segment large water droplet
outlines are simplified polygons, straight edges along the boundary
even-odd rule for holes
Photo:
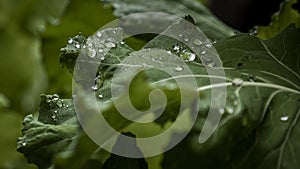
[[[284,116],[280,117],[280,120],[283,121],[287,121],[289,118],[289,116],[285,115],[287,116]]]
[[[232,85],[235,86],[241,86],[242,85],[244,81],[243,80],[239,78],[235,78],[234,80],[233,78]]]
[[[180,71],[184,70],[184,67],[180,65],[178,65],[174,67],[174,70],[179,72]]]
[[[92,58],[94,58],[95,57],[97,52],[96,51],[94,48],[88,48],[87,51],[87,55]]]
[[[203,42],[198,39],[195,39],[194,42],[195,45],[199,46],[203,44]]]

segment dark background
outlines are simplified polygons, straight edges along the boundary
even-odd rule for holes
[[[247,32],[251,29],[256,25],[267,25],[270,23],[272,14],[279,10],[280,6],[280,3],[285,0],[210,0],[208,5],[212,12],[216,15],[222,20],[226,23],[234,28],[243,32]],[[297,6],[294,7],[299,9],[299,1]]]

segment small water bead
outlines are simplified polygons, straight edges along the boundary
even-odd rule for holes
[[[167,51],[167,54],[171,55],[173,53],[171,51]]]
[[[24,141],[22,141],[21,145],[24,147],[28,144]]]
[[[113,48],[117,46],[112,42],[108,42],[104,44],[107,48]]]
[[[100,38],[101,36],[102,38],[102,34],[99,30],[96,34],[96,36]]]
[[[185,42],[189,42],[189,38],[185,37],[184,40]]]
[[[175,52],[179,52],[180,50],[180,46],[176,44],[176,45],[173,46],[173,51]]]
[[[199,46],[203,44],[203,42],[198,39],[195,39],[194,42],[195,45]]]
[[[209,57],[203,57],[201,60],[203,64],[209,67],[214,67],[215,65],[215,63],[213,59]]]
[[[204,46],[207,48],[211,48],[212,46],[213,45],[209,43],[205,43]]]
[[[201,51],[201,53],[199,54],[204,55],[208,52],[204,50],[205,51]]]
[[[105,56],[101,56],[100,59],[100,60],[104,61],[102,60],[105,60]]]
[[[233,114],[234,112],[234,111],[233,107],[229,106],[226,106],[225,109],[228,114]]]
[[[94,58],[95,57],[97,53],[95,49],[93,48],[88,48],[87,51],[87,55],[92,58]]]
[[[280,117],[280,120],[283,121],[287,121],[289,118],[287,115],[285,116]]]
[[[123,45],[126,43],[123,41],[121,41],[120,44]]]
[[[69,108],[69,105],[67,104],[64,106],[67,108]]]
[[[240,86],[245,82],[243,80],[239,78],[235,78],[234,80],[233,78],[232,85],[235,86]]]
[[[105,41],[110,42],[111,42],[115,43],[117,41],[113,38],[109,38]]]
[[[174,70],[179,72],[180,71],[184,70],[184,67],[180,65],[178,65],[174,67]]]
[[[68,41],[69,44],[72,44],[73,43],[73,39],[71,37]]]
[[[255,29],[251,29],[249,32],[249,35],[254,36],[258,34],[258,33],[257,29],[253,28]]]
[[[99,49],[98,50],[99,53],[103,53],[104,51],[105,50],[101,48]]]
[[[103,99],[103,94],[100,94],[98,95],[99,99]]]
[[[223,108],[219,108],[218,111],[222,116],[225,112],[225,109]]]
[[[77,43],[75,46],[78,50],[81,46],[80,45],[80,44]]]
[[[188,61],[189,60],[190,61],[194,61],[196,58],[196,54],[192,53],[189,55]]]

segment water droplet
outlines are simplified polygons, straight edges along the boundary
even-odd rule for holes
[[[189,42],[189,38],[185,37],[184,40],[185,42]]]
[[[258,31],[254,28],[255,29],[251,29],[249,32],[249,35],[253,36],[257,35]]]
[[[100,94],[98,95],[99,99],[103,99],[103,94]]]
[[[183,35],[181,34],[179,34],[179,37],[183,37]]]
[[[58,110],[54,110],[54,113],[58,113]]]
[[[179,72],[180,71],[184,70],[184,67],[180,65],[176,65],[178,66],[175,66],[174,70]]]
[[[71,37],[68,41],[69,44],[72,44],[73,43],[73,39]]]
[[[191,53],[188,58],[188,61],[194,61],[196,58],[196,54],[192,53]]]
[[[223,108],[219,108],[218,111],[221,115],[225,113],[225,109]]]
[[[203,64],[209,67],[214,67],[215,65],[215,63],[213,59],[209,57],[203,57],[201,60]]]
[[[217,40],[213,40],[212,44],[216,44],[217,42]]]
[[[25,147],[27,144],[24,140],[21,144],[21,145]]]
[[[243,80],[239,78],[235,78],[234,80],[233,78],[232,85],[235,86],[241,86],[242,85],[244,81]]]
[[[171,51],[167,51],[167,54],[171,55],[173,53]]]
[[[104,61],[102,60],[105,60],[105,56],[101,56],[100,59],[100,60]]]
[[[155,58],[151,58],[151,60],[155,62],[157,60]]]
[[[112,42],[108,42],[104,44],[107,48],[113,48],[117,46]]]
[[[113,38],[109,38],[105,40],[108,42],[112,42],[115,43],[116,40]]]
[[[96,36],[100,38],[101,36],[102,38],[102,34],[99,30],[96,34]]]
[[[211,48],[212,46],[213,45],[209,43],[205,43],[204,46],[207,48]]]
[[[97,50],[99,51],[97,52],[103,53],[104,51],[105,50],[101,48]]]
[[[176,44],[176,45],[173,46],[173,51],[175,52],[179,52],[180,50],[180,46]]]
[[[123,41],[121,41],[120,44],[123,45],[126,43]]]
[[[96,50],[93,48],[88,48],[87,51],[87,55],[92,58],[94,58],[96,55]]]
[[[75,46],[76,48],[80,48],[80,44],[77,43]]]
[[[68,104],[64,105],[67,107],[65,108],[69,108],[69,105]]]
[[[203,42],[198,39],[195,39],[194,42],[195,45],[199,46],[203,44]]]
[[[287,121],[289,118],[287,115],[285,116],[280,117],[280,120],[283,121]]]
[[[200,54],[204,55],[208,52],[204,50],[203,52],[202,50]]]
[[[228,114],[233,114],[234,112],[234,111],[233,107],[229,106],[228,105],[225,109]]]

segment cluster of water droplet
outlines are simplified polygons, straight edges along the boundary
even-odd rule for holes
[[[215,62],[212,56],[214,53],[213,49],[212,48],[213,44],[217,42],[216,41],[212,42],[211,43],[209,39],[206,39],[196,38],[190,39],[186,36],[182,34],[179,34],[178,39],[180,39],[183,43],[188,44],[189,47],[191,47],[191,51],[190,49],[185,49],[188,48],[182,45],[176,44],[175,43],[172,47],[171,52],[179,56],[186,62],[190,62],[200,60],[202,64],[209,67],[213,67],[216,66]],[[197,55],[198,53],[198,57]]]
[[[117,46],[118,44],[123,45],[126,43],[122,41],[123,39],[123,32],[121,28],[110,28],[101,31],[97,31],[93,36],[88,37],[86,43],[83,47],[86,51],[85,51],[87,56],[90,58],[94,58],[99,60],[105,60],[105,54],[112,48],[118,47]]]
[[[56,94],[50,95],[46,95],[42,94],[41,97],[42,101],[48,105],[51,113],[49,114],[49,118],[50,118],[52,123],[55,124],[59,121],[59,110],[63,108],[69,108],[69,105],[64,103],[64,101],[58,97],[60,96]]]
[[[67,42],[68,42],[66,47],[62,48],[61,47],[61,52],[70,53],[74,53],[79,52],[84,45],[86,41],[85,37],[80,33],[79,34],[79,35],[74,36],[76,37],[70,38],[69,38]]]

